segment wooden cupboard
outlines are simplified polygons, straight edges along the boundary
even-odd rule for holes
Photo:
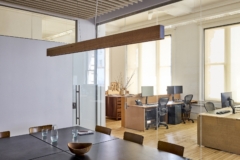
[[[121,119],[121,104],[122,106],[121,98],[123,97],[118,96],[120,97],[116,97],[106,96],[106,116],[110,118],[113,118],[117,120]]]

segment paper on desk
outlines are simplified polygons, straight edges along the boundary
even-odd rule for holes
[[[79,136],[80,135],[84,135],[93,134],[94,132],[90,130],[86,131],[78,131]]]

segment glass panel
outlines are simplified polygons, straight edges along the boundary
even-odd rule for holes
[[[96,125],[105,125],[105,101],[104,94],[105,96],[104,87],[104,73],[104,62],[99,62],[103,64],[98,66],[102,68],[95,68],[95,59],[97,59],[97,62],[104,60],[104,53],[98,58],[94,53],[99,51],[89,51],[87,52],[77,53],[73,54],[73,102],[76,103],[77,108],[73,110],[73,124],[78,124],[84,127],[94,130]],[[76,119],[76,117],[79,118],[80,119]]]
[[[190,119],[194,119],[195,123],[188,121],[181,128],[181,121],[182,105],[174,105],[167,107],[167,111],[165,115],[161,115],[160,108],[156,110],[158,106],[158,101],[160,97],[167,97],[166,85],[183,85],[183,94],[176,99],[184,98],[185,94],[194,94],[194,100],[203,100],[202,91],[204,74],[202,69],[204,68],[203,61],[200,57],[204,57],[200,51],[202,47],[202,23],[203,19],[200,17],[201,7],[201,2],[208,6],[209,2],[193,1],[181,1],[176,3],[161,7],[157,7],[153,9],[137,14],[125,18],[119,19],[106,23],[104,27],[105,36],[117,34],[137,29],[144,28],[160,24],[165,24],[165,34],[170,36],[166,36],[164,40],[158,41],[135,44],[124,46],[109,48],[108,65],[109,63],[109,82],[108,86],[117,81],[117,75],[122,72],[124,82],[135,72],[132,82],[133,83],[128,89],[129,93],[134,95],[134,97],[129,96],[124,98],[120,104],[124,103],[124,108],[121,107],[121,120],[117,118],[109,116],[107,110],[107,127],[114,129],[112,133],[115,137],[123,138],[123,131],[127,131],[142,135],[144,136],[144,145],[156,148],[158,140],[185,146],[184,157],[195,159],[202,159],[201,147],[194,141],[183,143],[182,135],[188,134],[189,130],[196,132],[190,135],[189,139],[196,139],[197,133],[197,118],[200,112],[204,112],[203,107],[195,106],[192,112],[188,114]],[[146,96],[142,96],[141,86],[154,86],[154,96],[148,96],[148,103],[154,103],[155,106],[147,108],[145,104],[146,102]],[[112,99],[122,98],[121,96],[111,92],[111,95],[106,97],[106,103],[113,104]],[[225,57],[224,52],[224,48],[222,47],[218,50],[222,50],[220,57],[217,63],[223,63]],[[138,99],[143,103],[143,110],[139,111],[135,104]],[[160,121],[168,123],[169,131],[162,125],[158,126]],[[219,36],[213,38],[215,42]],[[212,52],[219,52],[213,48]],[[173,125],[173,120],[178,125]],[[215,48],[217,42],[213,43]],[[199,64],[203,65],[201,69]],[[196,154],[191,154],[197,152]]]
[[[42,40],[59,42],[68,43],[74,43],[75,41],[75,21],[41,14],[25,11],[6,7],[0,6],[0,35],[12,36],[17,37],[35,39]]]

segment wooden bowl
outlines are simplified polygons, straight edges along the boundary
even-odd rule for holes
[[[82,155],[86,153],[91,149],[92,143],[68,143],[68,147],[71,152],[77,155]]]

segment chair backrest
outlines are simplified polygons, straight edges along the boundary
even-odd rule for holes
[[[0,138],[6,138],[10,137],[10,131],[3,131],[5,132],[0,132]]]
[[[96,125],[98,126],[95,127],[95,131],[103,133],[109,135],[111,135],[111,129],[106,127]]]
[[[158,141],[158,149],[163,151],[168,152],[181,156],[183,156],[184,151],[184,147],[182,146],[170,143],[161,141]]]
[[[159,98],[158,103],[158,107],[159,113],[162,117],[163,116],[168,113],[167,108],[167,104],[169,100],[169,98],[167,97],[161,97],[163,98]]]
[[[212,102],[208,102],[204,104],[204,106],[207,112],[215,110],[215,107],[213,103]]]
[[[144,137],[141,135],[136,134],[128,132],[124,132],[124,135],[123,139],[129,141],[140,144],[141,146],[143,143]]]
[[[184,104],[185,102],[184,108],[186,111],[190,111],[191,109],[191,101],[193,97],[193,95],[191,94],[187,95],[184,97]]]
[[[52,125],[44,125],[42,126],[30,127],[29,130],[29,134],[34,133],[41,132],[43,128],[44,129],[47,129],[52,130]]]

